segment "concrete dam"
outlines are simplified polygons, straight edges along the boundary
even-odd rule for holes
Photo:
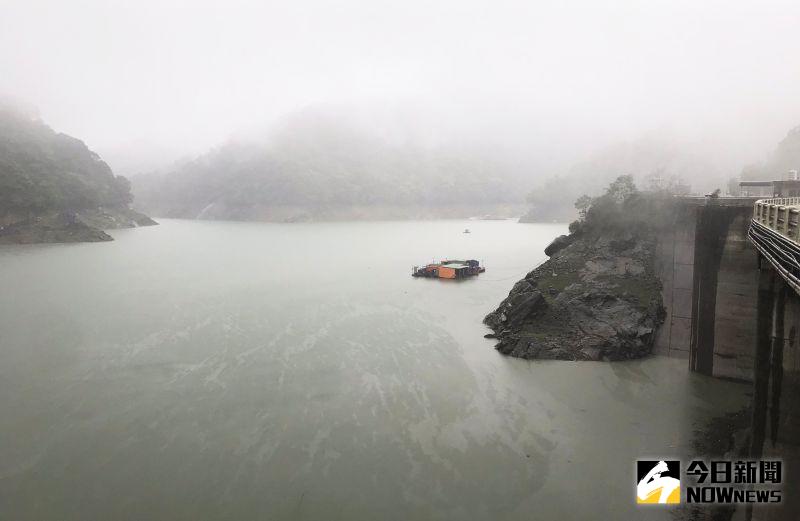
[[[655,339],[654,352],[667,356],[685,358],[690,370],[712,377],[748,382],[752,387],[752,418],[744,452],[752,458],[783,459],[789,473],[800,467],[800,316],[800,198],[767,199],[731,198],[681,198],[674,227],[658,239],[655,269],[663,285],[665,320]],[[800,519],[800,484],[795,480],[789,480],[785,503],[779,508],[756,508],[737,513],[736,519]]]

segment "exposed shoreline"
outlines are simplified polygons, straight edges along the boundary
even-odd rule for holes
[[[316,207],[290,204],[254,205],[232,207],[222,202],[214,203],[201,207],[194,205],[148,205],[145,200],[140,208],[149,215],[165,218],[177,218],[199,220],[242,221],[253,222],[321,222],[410,220],[449,219],[517,219],[524,211],[524,206],[513,203],[503,203],[479,205],[471,204],[429,205],[401,205],[379,204],[328,205]]]
[[[129,208],[99,208],[92,210],[81,210],[73,212],[53,212],[21,217],[17,216],[6,216],[0,223],[0,244],[72,243],[77,242],[104,242],[114,240],[104,230],[156,225],[158,223],[149,217]]]

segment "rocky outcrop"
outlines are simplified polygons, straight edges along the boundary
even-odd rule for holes
[[[545,248],[544,253],[550,257],[559,251],[563,249],[573,242],[574,236],[565,235],[561,235],[555,239]]]
[[[494,332],[492,336],[499,340],[496,348],[504,354],[524,358],[580,360],[621,360],[641,357],[650,353],[656,329],[663,320],[660,282],[653,273],[654,240],[630,234],[611,236],[599,234],[585,234],[579,236],[561,237],[548,248],[551,258],[514,285],[508,296],[497,309],[486,316],[484,321]]]
[[[77,220],[64,215],[46,217],[37,217],[16,222],[0,227],[0,244],[62,243],[69,242],[93,242],[110,241],[114,239],[103,231],[89,226]]]
[[[92,210],[84,210],[75,214],[77,219],[88,226],[105,230],[157,225],[158,223],[144,214],[129,208],[101,208],[103,207]]]
[[[125,207],[118,208],[100,208],[75,212],[57,212],[25,217],[10,215],[0,218],[0,244],[64,243],[73,242],[92,242],[113,241],[112,237],[103,230],[155,225],[157,223],[145,215]]]

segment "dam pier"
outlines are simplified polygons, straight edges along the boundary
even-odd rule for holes
[[[672,230],[657,239],[656,271],[663,285],[663,302],[667,316],[655,339],[654,353],[687,359],[690,370],[707,376],[747,382],[752,386],[752,419],[744,450],[751,458],[782,459],[789,474],[800,467],[800,350],[800,197],[760,199],[749,197],[694,198],[686,197],[679,200],[679,210]],[[733,519],[800,519],[800,483],[790,478],[786,483],[784,503],[777,507],[757,507],[736,513]]]

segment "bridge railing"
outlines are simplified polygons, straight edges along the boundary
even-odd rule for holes
[[[764,199],[756,201],[754,208],[753,220],[769,228],[783,236],[795,242],[800,242],[800,197],[790,197],[788,198],[780,198]]]

